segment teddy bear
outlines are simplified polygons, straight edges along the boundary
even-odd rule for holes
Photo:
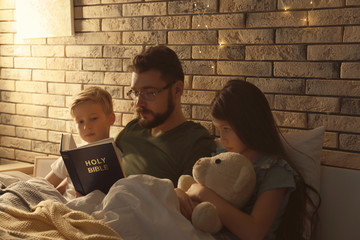
[[[224,152],[212,157],[204,157],[199,159],[195,164],[193,168],[193,177],[189,175],[181,175],[178,181],[178,187],[186,192],[193,183],[199,183],[211,189],[238,209],[243,207],[251,196],[254,190],[256,182],[256,175],[252,163],[246,157],[239,153],[229,152]],[[200,230],[214,234],[221,230],[222,226],[223,226],[217,213],[215,206],[209,202],[202,202],[197,204],[192,213],[191,220],[194,227]]]

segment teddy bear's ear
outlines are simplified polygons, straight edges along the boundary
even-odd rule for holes
[[[242,167],[240,171],[239,175],[234,185],[234,191],[236,192],[240,192],[244,189],[251,179],[251,173],[248,168],[244,167]]]

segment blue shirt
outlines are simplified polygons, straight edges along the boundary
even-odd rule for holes
[[[275,232],[279,226],[291,192],[296,188],[296,173],[285,160],[273,157],[265,156],[260,156],[253,164],[256,175],[256,185],[253,194],[247,204],[241,210],[246,213],[250,215],[256,201],[260,194],[266,191],[282,188],[286,188],[285,196],[280,207],[276,217],[272,225],[264,239],[270,240],[276,238]],[[235,240],[240,239],[237,237],[224,227],[220,232],[214,235],[215,238],[219,240]]]

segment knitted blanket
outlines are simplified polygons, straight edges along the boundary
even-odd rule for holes
[[[117,240],[122,239],[112,228],[108,226],[102,221],[96,220],[88,214],[83,212],[70,209],[64,204],[66,201],[45,179],[33,178],[26,181],[22,181],[12,182],[0,177],[0,239],[14,240],[17,239],[41,240],[52,239],[68,239],[75,240],[98,239],[110,240],[115,239]]]
[[[74,211],[67,207],[63,203],[46,200],[41,202],[37,205],[31,208],[30,212],[11,207],[6,208],[4,212],[0,212],[0,239],[7,239],[65,239],[78,240],[91,239],[118,240],[122,239],[117,233],[101,221],[95,219],[86,213],[78,211]]]

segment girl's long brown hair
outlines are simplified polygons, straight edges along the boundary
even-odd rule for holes
[[[291,193],[282,221],[277,233],[278,239],[292,240],[303,239],[312,239],[315,234],[315,229],[317,222],[317,215],[320,203],[320,196],[316,189],[305,183],[302,173],[298,169],[288,157],[281,140],[281,134],[275,122],[268,102],[264,94],[254,85],[248,82],[234,79],[228,82],[223,89],[218,92],[212,103],[211,116],[217,119],[227,121],[244,144],[256,151],[269,156],[278,156],[284,159],[298,173],[299,178],[296,184],[296,190]],[[305,232],[308,228],[310,231]]]

